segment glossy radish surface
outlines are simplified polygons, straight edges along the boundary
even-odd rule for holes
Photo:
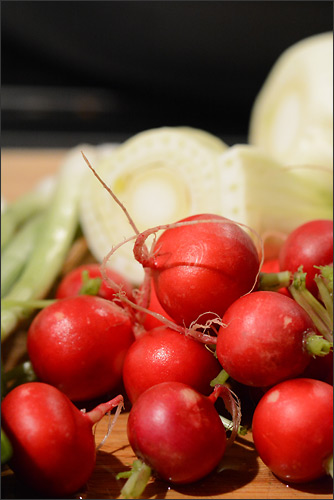
[[[291,298],[276,292],[264,291],[249,293],[233,303],[223,317],[224,326],[220,328],[218,336],[216,353],[222,366],[232,378],[243,384],[253,386],[270,386],[288,378],[301,375],[310,362],[311,357],[306,348],[306,336],[314,331],[314,325],[307,313]]]
[[[96,398],[116,390],[121,382],[123,363],[127,351],[134,340],[132,324],[125,310],[110,301],[94,296],[84,295],[60,300],[40,311],[34,319],[28,331],[27,347],[29,356],[36,374],[40,380],[55,386],[64,392],[72,401],[83,401]]]
[[[111,287],[107,281],[103,279],[101,272],[101,265],[96,263],[82,265],[74,269],[64,276],[57,287],[55,295],[57,299],[72,297],[79,295],[84,285],[83,273],[87,272],[89,280],[98,278],[102,281],[97,295],[108,300],[113,300],[115,292],[119,292],[119,288]],[[132,297],[132,286],[123,276],[116,271],[110,268],[106,268],[105,271],[108,277],[114,282],[122,288],[128,297]]]
[[[164,382],[148,389],[137,399],[130,412],[127,426],[129,442],[138,458],[148,465],[163,479],[178,484],[189,483],[200,479],[213,471],[220,461],[226,448],[226,435],[225,430],[212,401],[185,384],[177,382]]]
[[[333,387],[321,381],[311,379],[302,378],[285,381],[273,387],[262,397],[255,410],[252,425],[254,443],[261,458],[274,474],[283,480],[289,482],[308,482],[324,476],[327,472],[326,467],[333,452]]]
[[[135,341],[129,349],[125,358],[123,369],[123,381],[127,395],[132,403],[148,388],[159,383],[167,381],[176,381],[184,383],[207,395],[211,392],[210,382],[217,376],[221,369],[220,364],[211,352],[201,343],[169,328],[159,327],[146,333]]]
[[[119,396],[110,402],[102,404],[90,412],[83,413],[71,402],[65,394],[50,385],[38,382],[33,382],[20,385],[7,394],[1,405],[1,423],[13,447],[13,456],[10,464],[17,475],[33,488],[45,494],[53,496],[64,496],[72,494],[83,487],[92,474],[95,465],[96,453],[95,443],[92,428],[108,411],[122,402],[123,398]]]
[[[297,271],[300,266],[303,266],[303,272],[307,273],[306,278],[306,286],[313,294],[317,295],[317,287],[314,278],[315,274],[320,272],[313,266],[323,266],[333,263],[333,220],[319,219],[310,221],[300,226],[289,234],[280,251],[279,258],[280,270],[284,271],[288,270],[293,273]]]
[[[252,240],[244,230],[235,223],[217,215],[209,214],[202,214],[190,217],[179,222],[209,220],[213,222],[199,222],[192,224],[175,227],[165,230],[154,245],[153,254],[146,264],[151,268],[157,297],[165,311],[178,323],[188,327],[194,321],[202,314],[212,312],[221,316],[232,302],[252,289],[256,283],[259,270],[259,259],[257,250]]]
[[[150,293],[150,297],[148,306],[148,310],[161,315],[171,321],[173,320],[166,312],[163,308],[158,299],[155,292],[154,283],[152,282]],[[163,322],[156,317],[150,314],[146,314],[143,324],[144,328],[148,331],[154,328],[158,327],[163,326]]]

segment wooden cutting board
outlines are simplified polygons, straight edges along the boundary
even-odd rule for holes
[[[332,498],[332,482],[330,478],[326,478],[306,484],[288,485],[278,480],[263,463],[258,456],[253,443],[250,431],[246,436],[238,437],[235,443],[227,452],[224,458],[225,470],[218,474],[214,473],[203,480],[191,485],[176,487],[156,478],[152,479],[143,494],[143,498],[175,499],[204,498],[249,499],[302,499],[313,498],[326,499]],[[124,480],[116,480],[116,474],[129,468],[135,458],[127,439],[126,426],[129,408],[120,415],[111,434],[103,446],[98,450],[95,470],[86,487],[72,497],[79,499],[102,499],[121,498],[121,490]],[[66,150],[25,150],[3,149],[1,153],[2,164],[1,169],[1,194],[9,202],[25,193],[46,176],[57,173]],[[38,498],[38,495],[19,482],[8,467],[2,470],[2,498]],[[96,429],[96,444],[100,443],[106,434],[109,417],[105,417]],[[13,360],[16,353],[11,353]],[[301,440],[308,437],[300,436]]]

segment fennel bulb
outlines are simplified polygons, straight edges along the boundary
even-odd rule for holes
[[[249,130],[249,143],[258,146],[275,159],[285,165],[317,165],[333,169],[333,32],[327,32],[307,38],[293,45],[283,52],[273,66],[259,93],[256,98],[251,112]]]
[[[222,154],[219,159],[220,205],[219,210],[220,214],[235,221],[246,225],[256,232],[264,240],[266,259],[276,256],[277,250],[288,233],[303,223],[316,218],[332,219],[333,213],[333,171],[329,169],[302,165],[290,167],[284,167],[258,147],[250,145],[236,145],[231,147]]]

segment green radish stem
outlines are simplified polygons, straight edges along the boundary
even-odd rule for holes
[[[93,295],[93,296],[97,295],[100,289],[102,283],[102,279],[98,277],[94,278],[89,278],[89,274],[88,270],[84,270],[82,273],[82,283],[83,283],[79,291],[79,295]]]
[[[232,431],[233,427],[233,422],[225,417],[224,417],[221,415],[219,415],[220,418],[224,426],[227,431]],[[245,426],[241,425],[240,424],[237,430],[237,434],[243,436],[247,434],[247,429]]]
[[[321,335],[316,335],[312,333],[307,335],[305,339],[305,343],[306,349],[308,353],[314,356],[325,356],[330,352],[333,347],[333,343],[327,340]]]
[[[152,469],[142,461],[137,458],[133,463],[132,467],[130,471],[122,472],[117,474],[116,479],[127,478],[127,480],[123,487],[121,491],[122,496],[126,499],[130,499],[139,498],[143,492],[152,474]]]
[[[259,286],[258,290],[272,291],[276,291],[284,287],[288,287],[291,282],[291,274],[288,270],[276,273],[265,273],[261,272],[259,276]]]
[[[319,292],[320,297],[329,315],[332,325],[333,323],[333,265],[328,265],[324,266],[314,266],[320,270],[320,274],[321,275],[317,274],[314,279],[317,285]]]
[[[306,288],[305,279],[306,274],[302,272],[302,269],[298,269],[300,270],[294,274],[293,282],[288,288],[292,296],[301,307],[308,313],[317,329],[328,342],[333,342],[333,311],[332,304],[327,307],[327,303],[332,302],[332,295],[326,285],[325,279],[318,277],[317,284],[325,306],[311,294],[311,292]],[[319,282],[321,283],[320,288],[319,287]],[[327,269],[330,266],[326,266]]]
[[[223,385],[228,380],[229,376],[227,372],[223,369],[222,369],[218,375],[210,382],[210,386],[213,387],[218,384]]]

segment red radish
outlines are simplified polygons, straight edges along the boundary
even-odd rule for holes
[[[29,329],[27,343],[28,354],[37,377],[42,381],[58,387],[62,391],[73,401],[84,401],[96,398],[117,389],[122,379],[122,371],[124,359],[127,351],[134,340],[132,324],[126,311],[112,302],[96,296],[83,295],[60,300],[40,311],[34,319]]]
[[[159,314],[170,321],[174,321],[166,312],[161,305],[156,295],[154,285],[152,281],[150,292],[150,298],[148,306],[148,310]],[[144,328],[148,331],[154,328],[162,326],[163,322],[156,317],[150,314],[146,314],[143,324]]]
[[[57,299],[61,299],[76,296],[80,294],[84,284],[83,273],[87,272],[89,280],[98,278],[102,281],[97,295],[108,300],[113,300],[115,292],[116,294],[120,290],[110,287],[109,283],[104,280],[101,273],[101,268],[100,264],[94,263],[82,265],[72,270],[62,279],[57,288],[55,295]],[[122,289],[130,299],[132,295],[132,286],[123,276],[113,269],[107,267],[105,271],[108,277]]]
[[[242,297],[233,303],[223,317],[224,325],[219,330],[216,348],[218,359],[225,370],[235,380],[246,385],[263,387],[270,386],[288,378],[292,378],[301,375],[310,362],[311,357],[309,341],[314,340],[314,326],[312,320],[300,305],[291,298],[276,292],[266,291],[257,291]],[[327,353],[331,344],[323,339],[325,346]]]
[[[261,399],[254,412],[252,426],[254,444],[261,458],[274,474],[284,481],[295,483],[312,481],[329,473],[328,467],[333,453],[333,389],[331,385],[312,379],[301,378],[285,381],[271,388]]]
[[[189,327],[191,323],[197,320],[199,316],[210,312],[221,317],[229,305],[240,296],[249,292],[256,286],[260,263],[257,250],[250,236],[234,222],[220,216],[211,214],[201,214],[186,218],[172,225],[158,238],[150,256],[143,252],[143,240],[157,229],[144,232],[137,240],[134,250],[135,257],[145,267],[151,269],[157,297],[163,308],[177,323]]]
[[[317,295],[317,287],[313,277],[320,271],[313,266],[323,266],[333,263],[333,220],[322,219],[310,221],[300,226],[291,232],[283,244],[280,251],[279,258],[280,269],[283,271],[287,270],[293,273],[297,272],[300,266],[303,266],[303,272],[307,273],[306,278],[306,287],[315,295]]]
[[[269,260],[265,260],[262,265],[261,270],[261,272],[276,273],[280,271],[278,259],[273,259]]]
[[[151,468],[164,480],[179,484],[189,483],[200,479],[213,471],[220,461],[225,451],[226,445],[226,435],[225,430],[214,405],[220,390],[229,390],[225,387],[217,386],[211,396],[207,397],[199,393],[185,384],[178,382],[164,382],[148,389],[136,400],[129,414],[127,429],[130,444],[138,458]]]
[[[125,358],[123,369],[123,381],[127,395],[132,403],[148,388],[161,382],[170,381],[180,381],[207,395],[212,391],[210,384],[211,380],[215,378],[221,370],[220,364],[214,356],[202,343],[166,327],[160,327],[146,333],[135,341],[129,349]]]
[[[124,398],[120,395],[108,402],[100,405],[91,411],[84,413],[75,407],[65,394],[50,385],[38,382],[31,382],[19,386],[12,390],[3,400],[1,406],[1,424],[13,447],[13,456],[10,464],[16,474],[32,487],[43,493],[57,497],[73,494],[79,489],[83,487],[92,474],[95,465],[96,449],[92,428],[106,413],[116,406],[120,409]]]

